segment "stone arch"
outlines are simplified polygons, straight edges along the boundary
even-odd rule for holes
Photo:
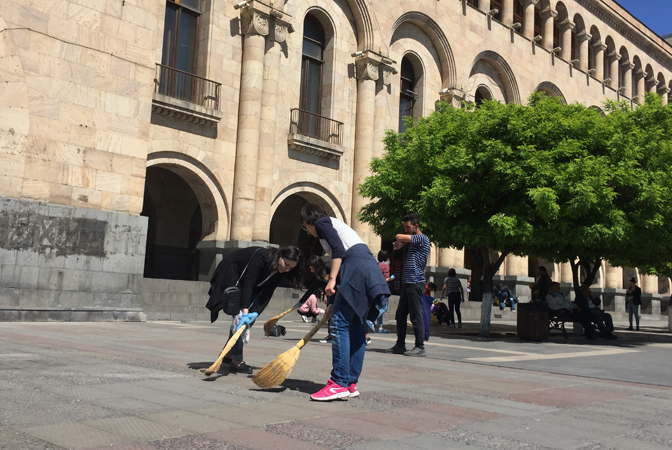
[[[567,104],[566,99],[560,89],[552,82],[544,81],[535,88],[535,92],[543,92],[552,97],[556,97],[560,99],[563,104]]]
[[[425,32],[432,42],[438,54],[440,65],[439,64],[442,80],[442,88],[452,88],[456,86],[457,78],[457,73],[453,53],[447,38],[444,32],[436,22],[426,14],[416,11],[412,11],[404,14],[397,19],[393,25],[391,34],[393,37],[395,32],[403,23],[408,22],[417,26]]]
[[[590,31],[591,39],[589,43],[589,69],[596,69],[596,57],[595,46],[601,43],[603,44],[601,34],[598,28],[594,25],[590,27]]]
[[[203,227],[202,240],[227,240],[230,217],[230,213],[224,190],[216,175],[202,162],[188,155],[172,151],[157,151],[149,154],[147,158],[147,167],[160,167],[171,171],[184,180],[194,192],[199,202],[203,218]]]
[[[377,31],[374,29],[369,8],[366,0],[345,0],[349,7],[352,13],[356,23],[357,32],[358,50],[362,51],[379,48],[381,39],[380,38]]]
[[[273,189],[274,194],[271,204],[271,217],[274,215],[279,204],[291,195],[298,194],[308,193],[316,195],[323,200],[323,203],[329,207],[334,213],[336,218],[348,224],[350,215],[346,213],[341,202],[334,193],[339,191],[335,185],[325,178],[314,173],[302,172],[295,173],[277,182]]]
[[[473,61],[469,75],[469,79],[471,79],[477,64],[481,61],[485,62],[488,65],[497,73],[502,84],[500,87],[503,91],[506,103],[514,102],[515,103],[521,103],[521,100],[518,85],[514,74],[511,68],[504,58],[501,57],[498,53],[488,50],[478,54]]]
[[[640,92],[638,80],[640,75],[640,71],[643,71],[644,69],[643,65],[639,56],[635,55],[632,59],[632,63],[634,66],[631,73],[632,93],[632,99],[641,102],[644,92]],[[646,84],[644,81],[644,91],[646,91]]]
[[[484,84],[480,84],[476,89],[474,96],[474,101],[478,107],[483,101],[488,101],[493,99],[494,97],[492,92],[488,86]]]
[[[666,82],[664,74],[661,72],[659,72],[657,76],[657,90],[659,91],[666,87]]]
[[[606,114],[602,108],[596,105],[592,105],[588,108],[596,111],[601,114],[599,115],[606,116]]]
[[[646,75],[645,82],[645,91],[648,91],[654,86],[658,84],[656,82],[654,85],[652,80],[654,77],[655,72],[651,64],[647,64],[645,68]]]

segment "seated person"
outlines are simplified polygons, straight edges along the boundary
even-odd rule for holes
[[[499,285],[498,287],[499,293],[498,297],[499,301],[500,310],[504,310],[507,302],[508,301],[510,305],[511,311],[515,311],[515,306],[519,301],[517,297],[511,291],[507,285]]]
[[[448,325],[451,325],[448,306],[443,302],[438,301],[440,300],[435,300],[432,309],[432,313],[438,320],[440,326],[443,321]]]
[[[556,316],[560,317],[564,315],[568,315],[572,321],[581,323],[585,331],[585,336],[589,339],[593,340],[599,338],[599,333],[596,332],[591,322],[589,314],[581,310],[579,306],[565,298],[565,297],[560,291],[560,284],[556,282],[551,282],[550,289],[546,297],[546,301],[548,306]]]
[[[583,286],[580,290],[581,295],[577,296],[575,302],[583,311],[587,311],[590,315],[592,322],[596,324],[605,339],[618,339],[613,333],[614,329],[613,322],[611,315],[600,309],[601,300],[599,296],[593,296],[589,286]]]

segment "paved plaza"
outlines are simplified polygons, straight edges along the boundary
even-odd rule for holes
[[[617,341],[590,341],[573,336],[566,340],[555,330],[544,344],[517,340],[514,323],[495,323],[491,339],[478,338],[478,323],[467,323],[461,330],[433,327],[426,358],[410,358],[384,352],[394,344],[394,334],[372,334],[359,387],[361,397],[329,403],[311,402],[307,396],[327,383],[330,367],[330,345],[318,343],[322,331],[302,351],[296,367],[282,387],[269,390],[258,389],[247,374],[229,374],[225,366],[216,376],[206,377],[198,370],[209,366],[225,342],[229,327],[227,322],[69,323],[0,323],[0,449],[100,449],[131,450],[182,449],[457,449],[541,450],[546,449],[668,449],[672,447],[672,337],[661,322],[644,322],[641,332],[627,332],[620,322]],[[251,344],[246,347],[246,362],[258,368],[289,348],[311,327],[293,318],[282,322],[288,328],[286,337],[263,337],[260,325],[253,329]]]

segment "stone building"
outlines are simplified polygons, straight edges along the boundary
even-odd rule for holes
[[[222,253],[254,243],[298,244],[307,251],[320,251],[300,228],[297,213],[307,201],[323,203],[333,215],[352,225],[376,252],[384,244],[355,217],[364,202],[355,189],[367,175],[369,159],[384,152],[381,140],[386,130],[403,130],[405,116],[416,118],[432,113],[438,100],[459,105],[493,98],[505,102],[523,102],[534,90],[599,108],[606,99],[640,102],[647,91],[661,93],[666,103],[672,84],[672,47],[612,0],[283,0],[1,0],[0,11],[0,318],[7,320],[139,320],[162,300],[176,305],[175,315],[153,317],[205,317],[203,289]],[[526,284],[540,261],[510,256],[500,273],[512,283]],[[433,249],[430,264],[437,273],[465,264],[461,249]],[[624,280],[637,271],[604,265],[598,284],[620,296]],[[642,276],[641,286],[654,299],[669,291],[668,281]],[[567,265],[550,265],[555,279],[568,282]]]

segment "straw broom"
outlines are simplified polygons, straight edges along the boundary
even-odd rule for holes
[[[278,315],[267,320],[264,324],[264,328],[265,336],[269,336],[272,329],[277,323],[281,318],[295,310],[300,306],[299,302],[290,309]]]
[[[325,314],[323,318],[295,346],[285,352],[263,367],[254,375],[252,379],[255,384],[262,388],[270,388],[282,384],[291,372],[298,359],[300,351],[311,339],[315,334],[329,319],[330,315]]]
[[[225,346],[221,352],[217,360],[206,370],[203,373],[208,376],[219,371],[221,365],[224,358],[229,352],[234,345],[247,327],[244,323],[231,337],[227,342]]]

